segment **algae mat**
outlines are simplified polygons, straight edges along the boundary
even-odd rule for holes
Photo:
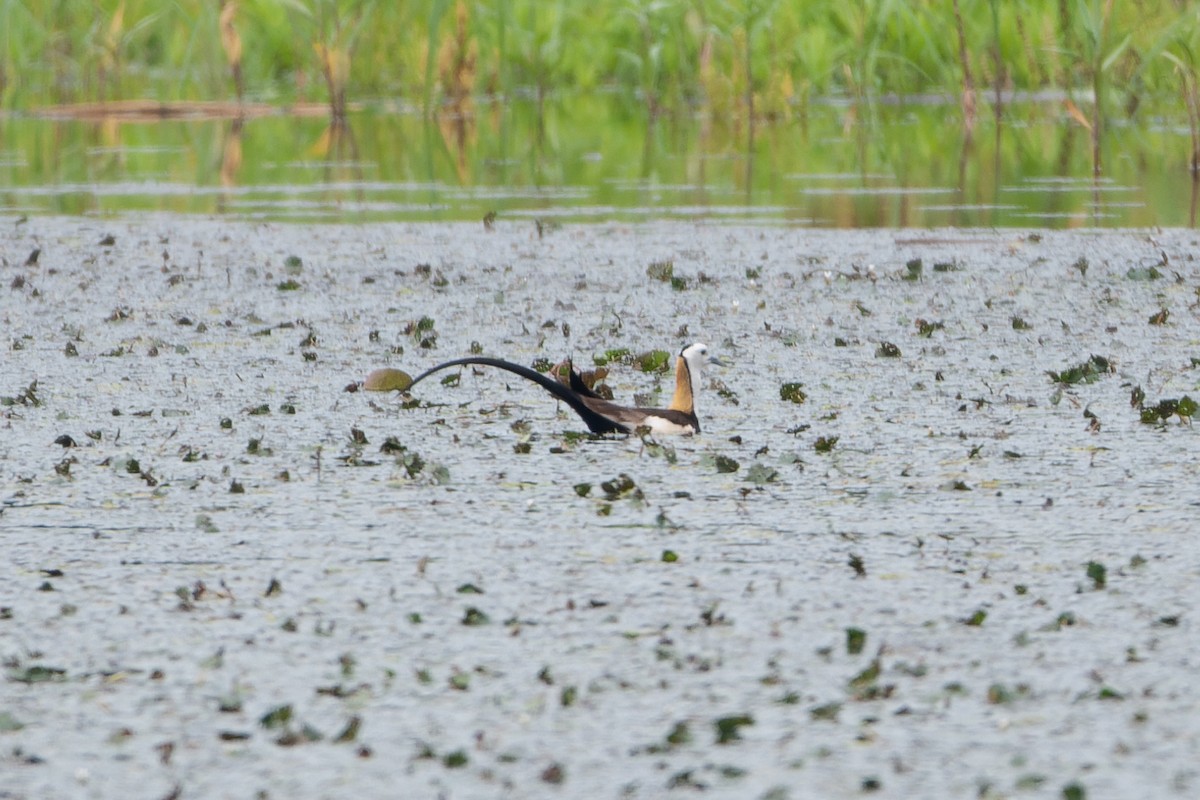
[[[1200,387],[1196,236],[1189,232],[824,231],[695,223],[561,227],[516,222],[308,227],[152,215],[130,220],[34,218],[1,224],[0,501],[0,797],[664,797],[1060,797],[1196,796],[1200,733],[1193,610],[1199,599],[1197,434],[1189,422]],[[661,441],[581,437],[582,423],[542,390],[500,371],[465,369],[421,385],[411,398],[346,390],[376,367],[417,370],[476,351],[527,364],[608,361],[608,383],[621,400],[665,404],[671,373],[635,369],[636,355],[697,340],[724,356],[698,401],[703,436]]]

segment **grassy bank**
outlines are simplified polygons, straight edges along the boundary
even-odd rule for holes
[[[807,0],[801,3],[766,0],[595,0],[586,4],[561,0],[431,0],[403,3],[339,0],[58,0],[51,2],[0,0],[0,103],[11,110],[56,103],[139,97],[171,101],[244,97],[277,103],[395,98],[424,109],[464,105],[484,94],[602,90],[621,92],[654,114],[700,107],[716,115],[771,118],[803,113],[812,98],[833,94],[869,100],[886,94],[947,93],[963,96],[966,116],[994,90],[1067,92],[1081,107],[1098,95],[1108,115],[1134,111],[1146,96],[1167,97],[1194,110],[1200,53],[1200,10],[1175,0]]]

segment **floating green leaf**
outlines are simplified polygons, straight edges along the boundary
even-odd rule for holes
[[[781,400],[798,404],[803,404],[807,399],[807,395],[802,388],[803,384],[796,382],[789,382],[781,385],[779,392]]]
[[[669,352],[662,350],[651,350],[640,355],[634,358],[633,365],[638,370],[649,373],[666,372],[670,366],[671,356]]]
[[[489,616],[484,612],[474,606],[466,608],[461,623],[466,626],[480,626],[488,624],[490,620]]]
[[[1095,355],[1091,355],[1088,360],[1059,372],[1048,371],[1047,373],[1054,382],[1066,385],[1075,385],[1081,383],[1088,384],[1093,383],[1114,370],[1113,366],[1107,358]]]
[[[726,744],[740,739],[740,729],[754,724],[754,719],[750,715],[742,714],[719,718],[713,722],[717,733],[717,744]]]
[[[715,456],[714,462],[718,473],[734,473],[740,468],[740,464],[733,458],[719,454]]]
[[[258,724],[267,729],[272,729],[284,727],[291,721],[293,714],[293,707],[289,704],[273,707],[261,717]]]

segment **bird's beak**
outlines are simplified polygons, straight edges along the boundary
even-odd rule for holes
[[[721,357],[714,355],[710,355],[708,358],[708,363],[723,367],[725,366],[729,366],[729,362],[725,359]]]

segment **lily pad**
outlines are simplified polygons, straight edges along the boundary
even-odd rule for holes
[[[367,391],[406,391],[412,384],[412,377],[407,373],[401,370],[392,368],[380,368],[369,373],[363,383],[363,389]]]

